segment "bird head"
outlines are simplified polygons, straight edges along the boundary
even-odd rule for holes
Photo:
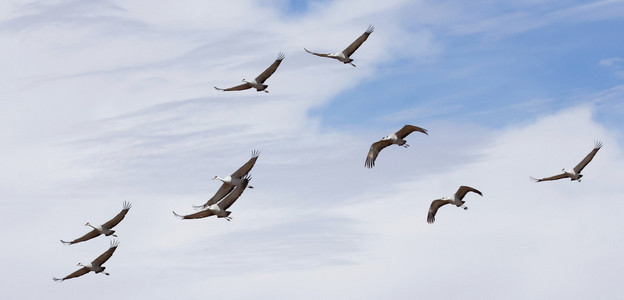
[[[90,222],[88,222],[83,226],[90,226],[91,225]]]
[[[215,177],[211,180],[217,180],[218,178],[218,176],[213,176]]]
[[[77,266],[85,266],[80,262],[79,263],[78,261]]]

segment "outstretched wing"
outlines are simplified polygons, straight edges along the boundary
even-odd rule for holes
[[[93,230],[89,232],[81,237],[74,240],[70,242],[65,241],[61,240],[61,242],[67,245],[73,244],[89,240],[98,236],[101,235],[101,232],[95,229],[93,229]]]
[[[253,152],[252,150],[252,157],[246,163],[233,173],[231,175],[232,178],[236,177],[237,178],[241,178],[245,176],[253,167],[258,157],[260,152],[258,150],[254,150]]]
[[[243,180],[241,184],[237,186],[236,187],[236,188],[221,201],[218,204],[221,209],[224,210],[228,209],[241,195],[247,186],[251,179],[252,178],[247,175]]]
[[[549,177],[539,179],[531,177],[530,176],[531,180],[532,180],[536,182],[549,181],[561,179],[570,177],[567,175],[569,174],[564,173],[560,174]]]
[[[415,131],[418,131],[428,135],[427,130],[417,126],[411,125],[405,125],[405,126],[395,133],[398,138],[402,139],[409,135],[411,133]]]
[[[469,192],[473,192],[478,194],[482,196],[482,193],[478,190],[468,186],[460,186],[457,192],[456,191],[456,196],[460,198],[458,199],[463,199],[465,195]]]
[[[124,201],[123,208],[121,212],[117,214],[114,218],[103,224],[102,227],[108,228],[110,229],[117,225],[120,221],[124,219],[125,216],[128,212],[131,207],[131,203]]]
[[[574,171],[577,173],[581,172],[581,171],[593,158],[603,145],[601,141],[597,141],[596,140],[594,149],[581,161],[578,165],[574,167]]]
[[[322,57],[329,57],[330,53],[318,53],[310,51],[305,48],[304,49],[305,51],[311,54]]]
[[[369,26],[365,33],[364,33],[345,49],[343,52],[347,57],[351,56],[361,45],[368,37],[374,30],[374,26],[370,25]]]
[[[374,167],[376,158],[381,150],[390,145],[391,145],[391,141],[389,140],[381,140],[372,144],[370,148],[365,162],[365,167],[370,168]]]
[[[106,262],[113,254],[117,248],[117,247],[120,243],[116,240],[111,240],[110,247],[109,249],[95,259],[92,263],[93,266],[100,266]]]
[[[233,91],[244,90],[248,89],[252,87],[250,83],[244,82],[246,83],[240,84],[240,85],[224,89],[214,86],[214,87],[216,90],[225,91]]]
[[[285,57],[285,54],[280,52],[277,59],[276,59],[274,63],[270,66],[255,79],[257,83],[262,83],[272,75],[276,70],[282,61]]]
[[[68,275],[63,278],[59,278],[53,277],[54,282],[55,281],[59,281],[61,282],[65,280],[81,276],[90,272],[90,269],[86,267],[84,267]]]
[[[435,216],[437,212],[440,207],[453,202],[451,201],[453,200],[446,200],[439,199],[432,201],[432,202],[430,206],[427,218],[427,222],[431,224],[435,222]]]
[[[193,205],[194,210],[195,209],[204,209],[211,205],[216,203],[219,201],[233,190],[235,186],[231,185],[232,184],[223,183],[219,189],[213,197],[208,200],[205,204],[201,205]]]
[[[204,218],[215,214],[209,210],[203,210],[192,214],[186,215],[180,215],[174,212],[173,210],[173,214],[177,217],[181,219],[195,219]]]

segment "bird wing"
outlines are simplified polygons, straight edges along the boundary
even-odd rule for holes
[[[98,236],[101,235],[101,232],[96,229],[93,229],[93,230],[89,232],[81,237],[74,240],[70,242],[68,242],[61,240],[62,243],[67,244],[73,244],[89,240]]]
[[[460,186],[455,195],[459,197],[459,199],[463,199],[465,195],[469,192],[473,192],[478,194],[482,196],[482,193],[478,190],[468,186]]]
[[[577,173],[581,172],[582,169],[591,161],[598,151],[603,146],[602,142],[598,141],[596,141],[594,149],[581,161],[578,165],[574,167],[574,171]]]
[[[131,203],[124,201],[123,208],[116,216],[107,222],[102,225],[102,227],[105,227],[110,229],[117,225],[120,221],[124,219],[125,216],[128,212],[131,207]]]
[[[427,218],[427,222],[431,224],[435,222],[435,216],[437,212],[440,207],[453,202],[451,201],[453,200],[448,200],[439,199],[432,201],[432,202],[430,206]]]
[[[285,57],[284,53],[280,52],[277,59],[273,62],[274,63],[270,66],[255,79],[257,83],[262,83],[272,75],[276,70],[282,61]]]
[[[252,87],[250,83],[244,82],[246,83],[240,84],[240,85],[224,89],[214,86],[214,87],[216,90],[225,91],[233,91],[244,90],[248,89]]]
[[[381,140],[372,144],[370,148],[365,162],[365,166],[369,168],[370,168],[374,167],[375,163],[375,161],[380,151],[390,145],[391,145],[391,141],[389,140]]]
[[[318,53],[310,51],[305,48],[304,49],[305,51],[311,54],[322,57],[329,57],[330,53]]]
[[[193,204],[193,208],[198,209],[204,209],[211,205],[216,203],[226,196],[227,195],[236,187],[230,184],[224,183],[222,185],[213,197],[208,200],[205,204],[197,206]]]
[[[233,173],[231,175],[232,178],[236,177],[237,178],[241,178],[245,176],[253,167],[259,155],[259,151],[255,150],[252,153],[252,157],[246,163]]]
[[[192,214],[186,215],[180,215],[174,212],[173,213],[175,216],[181,219],[195,219],[204,218],[215,214],[212,211],[208,210],[203,210]]]
[[[84,267],[68,275],[63,278],[57,278],[53,277],[53,280],[56,281],[62,281],[73,278],[81,276],[90,272],[90,269],[86,267]]]
[[[531,177],[532,180],[536,182],[549,181],[561,179],[570,177],[567,175],[569,174],[563,173],[549,177],[539,179]]]
[[[427,130],[417,126],[411,125],[405,125],[405,126],[395,133],[398,138],[402,139],[404,138],[414,131],[418,131],[428,135]]]
[[[242,194],[252,177],[246,176],[240,185],[236,186],[236,188],[221,201],[218,204],[221,209],[224,210],[228,209]]]
[[[342,52],[348,57],[352,55],[368,37],[374,30],[374,26],[370,25],[369,26],[365,33],[364,33],[359,37]]]
[[[93,266],[100,266],[106,262],[113,254],[117,248],[118,244],[120,243],[116,240],[112,240],[110,244],[110,248],[95,259],[92,263]]]

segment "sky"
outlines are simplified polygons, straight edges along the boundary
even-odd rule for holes
[[[68,1],[7,1],[0,2],[0,204],[3,214],[0,232],[6,243],[0,250],[2,292],[8,299],[70,299],[87,295],[92,299],[206,299],[390,299],[622,299],[624,293],[620,280],[624,275],[624,228],[620,190],[624,165],[624,1],[520,0],[503,1],[345,0],[317,1],[154,1],[136,0]],[[231,208],[232,222],[222,219],[178,220],[171,212],[186,214],[211,197],[221,185],[212,177],[229,175],[249,159],[253,150],[260,151],[249,188]],[[125,200],[133,205],[125,219],[115,228],[120,245],[106,266],[110,276],[91,273],[59,283],[51,279],[70,274],[108,249],[111,238],[103,236],[67,247],[58,240],[74,239],[89,231],[85,223],[103,224],[121,210]],[[430,135],[415,133],[407,137],[410,148],[389,147],[381,152],[373,169],[363,167],[370,144],[407,124],[425,127]],[[255,78],[282,52],[287,56],[267,82],[269,93],[254,91],[220,92],[212,88],[239,85],[241,78]],[[439,210],[434,224],[426,224],[430,201],[453,194],[461,184],[479,189],[484,195],[466,195],[467,211],[448,205]],[[530,182],[529,177],[546,177],[576,166],[599,139],[605,145],[583,172],[583,181]],[[376,29],[352,57],[356,67],[305,53],[304,48],[320,52],[340,52],[371,25]]]

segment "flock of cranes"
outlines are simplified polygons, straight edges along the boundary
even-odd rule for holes
[[[224,178],[216,176],[212,180],[220,180],[222,184],[213,197],[203,204],[191,206],[198,212],[186,215],[181,215],[173,211],[174,216],[183,219],[195,219],[204,218],[215,215],[219,218],[224,218],[229,221],[232,219],[228,210],[242,194],[246,188],[254,188],[248,183],[252,180],[249,173],[254,166],[259,156],[259,151],[254,150],[250,159],[237,170]],[[407,148],[409,147],[405,138],[414,131],[428,135],[428,131],[423,128],[409,124],[402,127],[399,131],[392,133],[371,145],[365,161],[365,168],[373,168],[380,151],[393,144]],[[432,201],[427,215],[427,223],[435,223],[435,217],[440,207],[448,204],[452,204],[465,210],[469,209],[465,205],[464,197],[470,192],[483,196],[482,192],[470,186],[460,186],[456,192],[448,197],[444,197]],[[112,229],[123,220],[131,207],[130,203],[124,202],[122,211],[109,221],[99,226],[94,226],[87,222],[85,225],[94,229],[81,237],[69,242],[61,240],[63,244],[70,245],[86,241],[101,235],[118,237]],[[116,240],[112,240],[109,249],[103,253],[90,263],[84,264],[78,263],[82,268],[62,278],[53,277],[54,281],[62,281],[81,276],[90,272],[108,274],[102,265],[112,256],[120,243]],[[258,91],[268,92],[265,82],[277,69],[285,57],[284,53],[280,53],[275,61],[263,72],[257,77],[250,81],[243,79],[243,84],[224,89],[215,86],[215,90],[226,91],[236,91],[254,88]],[[306,52],[321,57],[332,58],[355,67],[351,56],[367,39],[374,30],[372,24],[367,30],[344,50],[337,53],[322,53],[312,52],[304,48]],[[561,174],[539,179],[529,177],[536,182],[556,180],[566,178],[580,182],[583,175],[580,173],[594,157],[603,144],[597,140],[593,149],[577,166],[570,170],[563,169]]]

